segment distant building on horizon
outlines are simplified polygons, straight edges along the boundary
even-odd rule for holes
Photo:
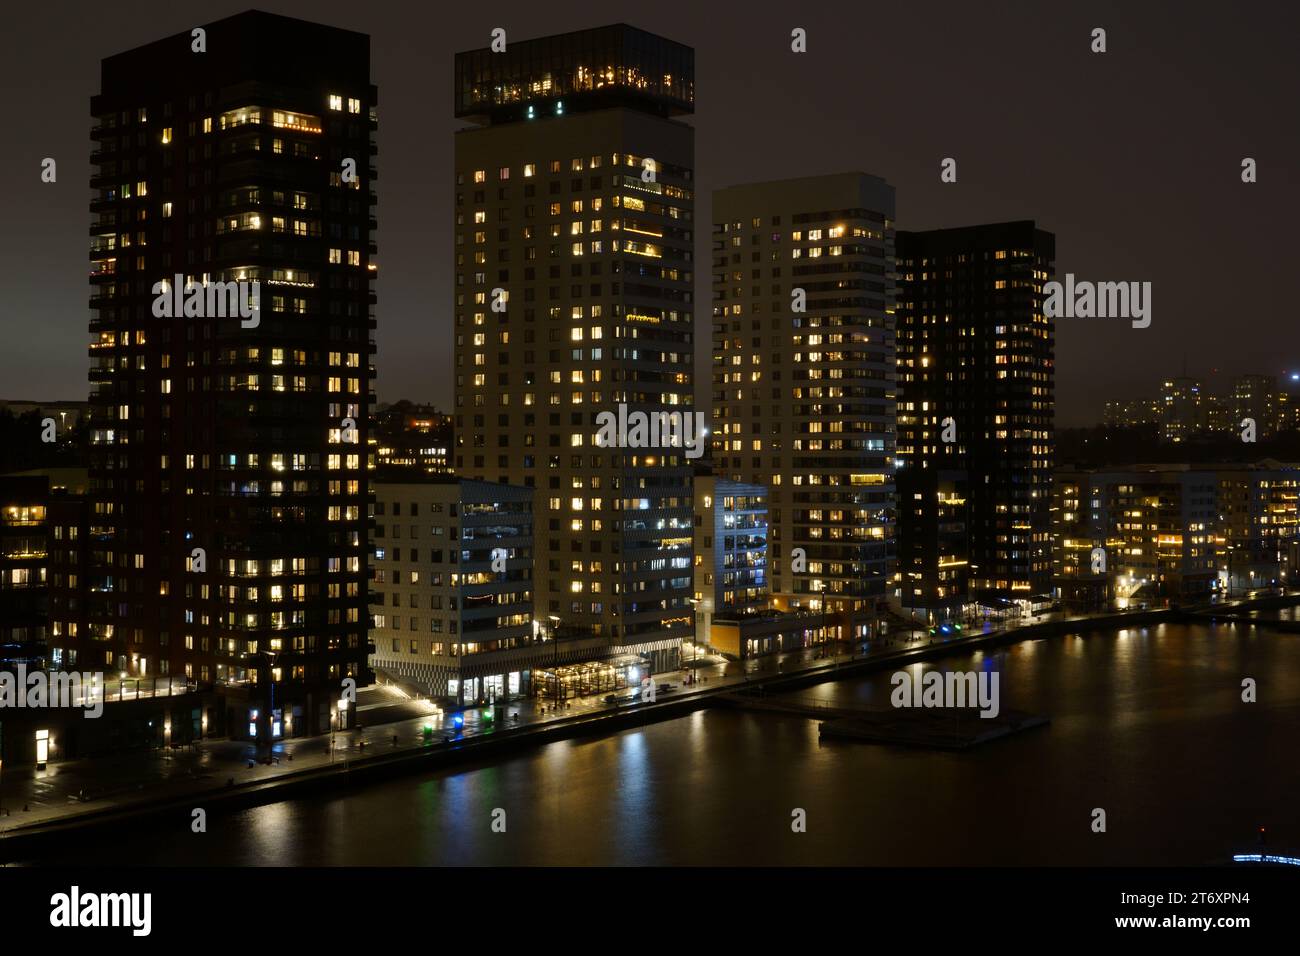
[[[1279,393],[1276,375],[1248,374],[1237,377],[1233,382],[1228,400],[1232,410],[1232,420],[1229,424],[1232,430],[1245,430],[1247,420],[1254,422],[1257,438],[1271,437],[1281,429]]]
[[[1120,428],[1134,428],[1146,426],[1159,426],[1162,421],[1162,406],[1158,399],[1109,400],[1105,403],[1104,424],[1109,427]]]
[[[373,413],[374,427],[371,441],[374,446],[374,465],[379,469],[403,468],[419,474],[444,474],[452,471],[452,450],[454,443],[453,415],[439,411],[434,405],[418,404],[403,400],[392,404],[378,406]]]
[[[1210,420],[1210,408],[1205,399],[1204,385],[1197,379],[1185,376],[1179,376],[1162,381],[1160,394],[1162,435],[1164,440],[1175,443],[1184,441],[1207,428]]]
[[[1257,441],[1300,430],[1300,404],[1280,386],[1275,375],[1251,373],[1237,376],[1217,391],[1200,378],[1186,375],[1167,377],[1160,381],[1156,397],[1106,401],[1104,424],[1115,429],[1157,425],[1162,442],[1178,444],[1206,435],[1240,435],[1247,429],[1246,420],[1253,422]]]

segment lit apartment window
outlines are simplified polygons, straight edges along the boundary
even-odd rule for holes
[[[277,110],[272,112],[272,126],[279,128],[285,128],[301,132],[310,132],[317,133],[321,132],[321,122],[319,118],[310,115]]]
[[[336,94],[329,94],[329,109],[336,111],[341,111],[343,108],[343,96]]]

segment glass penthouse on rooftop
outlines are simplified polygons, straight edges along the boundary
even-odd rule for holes
[[[694,49],[622,23],[573,33],[508,43],[505,52],[495,53],[487,48],[456,54],[456,116],[484,123],[510,122],[544,115],[629,105],[663,116],[693,113]]]

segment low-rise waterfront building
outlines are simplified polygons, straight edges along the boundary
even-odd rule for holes
[[[695,511],[695,642],[712,647],[711,630],[714,617],[730,618],[767,605],[770,594],[767,564],[768,542],[767,490],[764,486],[734,481],[697,472],[694,481]]]
[[[403,477],[375,481],[375,500],[372,667],[385,677],[416,685],[423,693],[464,705],[531,693],[532,671],[551,656],[534,620],[533,488],[443,476]]]
[[[1236,596],[1285,584],[1294,571],[1289,553],[1300,529],[1297,523],[1297,499],[1300,488],[1300,466],[1268,460],[1253,464],[1200,466],[1185,464],[1137,465],[1121,470],[1058,470],[1054,485],[1055,592],[1059,599],[1081,610],[1117,605],[1121,608],[1154,601],[1203,600],[1215,595]]]

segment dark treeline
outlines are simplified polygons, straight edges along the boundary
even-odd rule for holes
[[[50,443],[42,441],[42,421],[47,417],[58,419],[58,415],[37,410],[16,415],[9,408],[0,408],[0,473],[41,468],[85,467],[88,427],[84,416],[68,433],[56,433],[57,441]]]
[[[1159,426],[1150,425],[1127,428],[1100,426],[1057,430],[1057,467],[1100,467],[1140,464],[1184,463],[1201,464],[1255,462],[1267,458],[1291,462],[1300,461],[1300,431],[1293,431],[1247,443],[1233,435],[1218,433],[1201,433],[1184,442],[1174,443],[1161,440]]]

